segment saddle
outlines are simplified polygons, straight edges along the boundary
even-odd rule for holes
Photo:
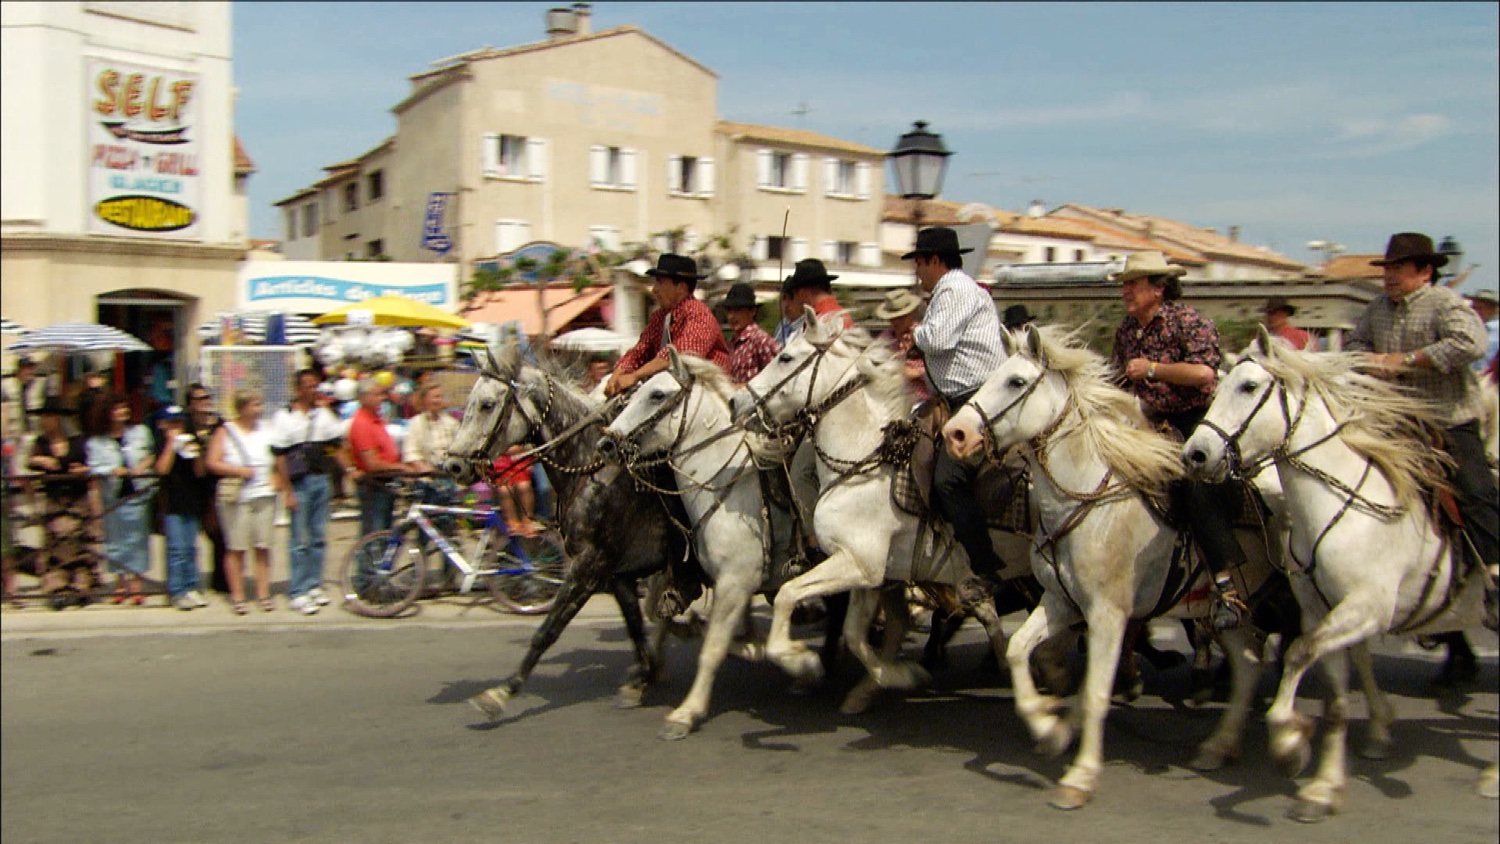
[[[927,521],[940,521],[931,505],[931,494],[937,450],[943,448],[942,429],[950,415],[945,404],[939,400],[929,400],[918,406],[911,420],[903,423],[911,428],[911,445],[905,459],[895,463],[895,477],[892,486],[892,502],[903,512]],[[1000,466],[987,461],[975,481],[975,492],[990,528],[1015,533],[1030,532],[1029,476],[1024,462],[1012,451]],[[887,438],[893,437],[888,429]]]

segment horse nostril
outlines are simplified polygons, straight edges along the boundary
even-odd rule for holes
[[[606,437],[602,437],[597,445],[598,451],[602,454],[612,454],[616,448],[616,443],[612,438]]]
[[[1207,462],[1207,456],[1205,452],[1200,449],[1194,449],[1189,454],[1189,460],[1194,463],[1200,465]]]

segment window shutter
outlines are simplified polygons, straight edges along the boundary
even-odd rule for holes
[[[499,133],[484,133],[482,137],[482,176],[487,177],[498,177],[500,173],[500,149]]]
[[[807,258],[808,254],[809,243],[806,239],[798,238],[791,239],[789,260],[794,263]]]
[[[826,263],[832,264],[837,262],[838,254],[836,241],[828,240],[822,241],[822,260]]]
[[[533,182],[545,182],[549,163],[548,158],[548,144],[547,139],[534,137],[527,140],[527,159],[528,179]]]
[[[678,155],[673,155],[668,157],[667,162],[668,167],[666,184],[669,193],[678,193],[683,190],[681,166],[682,157]]]
[[[839,163],[838,158],[825,158],[825,170],[824,191],[825,195],[833,195],[837,194],[837,183]]]
[[[704,198],[713,196],[715,189],[715,164],[713,158],[704,158],[699,160],[698,168],[700,188],[697,195]]]
[[[871,194],[871,183],[872,169],[870,164],[866,162],[858,162],[856,165],[856,194],[859,199],[869,199]]]
[[[878,267],[880,264],[880,252],[878,244],[871,242],[866,242],[859,245],[860,264],[869,267]]]
[[[690,230],[684,231],[683,242],[683,248],[684,254],[692,255],[698,248],[699,237],[697,233]]]
[[[608,150],[603,145],[591,145],[590,150],[590,182],[592,187],[599,187],[607,184],[608,172]]]
[[[652,246],[655,251],[660,252],[665,252],[669,250],[670,244],[668,237],[664,234],[657,234],[652,236]]]
[[[624,147],[621,151],[621,187],[632,190],[636,189],[636,150]]]
[[[757,187],[764,188],[771,186],[771,172],[772,154],[770,150],[764,149],[757,150]]]
[[[798,192],[803,192],[807,191],[808,171],[808,156],[803,153],[795,153],[792,158],[792,189]]]
[[[768,239],[764,236],[756,236],[751,247],[751,258],[758,261],[763,261],[768,259]]]

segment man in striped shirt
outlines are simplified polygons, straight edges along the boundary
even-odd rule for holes
[[[914,343],[924,357],[929,381],[951,410],[956,410],[969,400],[1006,359],[1001,345],[999,315],[988,291],[962,270],[961,254],[972,250],[960,249],[955,230],[941,227],[920,230],[914,250],[902,257],[913,262],[916,277],[930,297],[924,321],[913,330]],[[976,578],[961,585],[960,597],[969,602],[993,592],[995,577],[1004,565],[992,547],[985,516],[973,488],[978,469],[955,460],[945,448],[938,450],[934,467],[932,498],[936,510],[953,525],[955,537],[965,549]],[[1014,489],[1001,496],[1007,499]]]

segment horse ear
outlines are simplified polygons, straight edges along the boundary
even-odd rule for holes
[[[1002,326],[1000,330],[1000,336],[1002,349],[1006,357],[1010,357],[1016,355],[1018,351],[1015,338],[1011,330]]]
[[[1254,344],[1255,350],[1261,354],[1269,354],[1274,343],[1266,327],[1262,324],[1257,324],[1257,333]]]
[[[817,314],[811,306],[805,304],[802,318],[804,322],[804,329],[803,333],[813,345],[818,346],[827,342],[826,327],[819,319]]]
[[[497,373],[503,381],[515,376],[519,363],[519,346],[514,338],[507,338],[502,343],[493,361]]]
[[[1025,327],[1025,339],[1028,355],[1034,359],[1044,367],[1047,365],[1047,357],[1040,333],[1034,325],[1028,323]]]

